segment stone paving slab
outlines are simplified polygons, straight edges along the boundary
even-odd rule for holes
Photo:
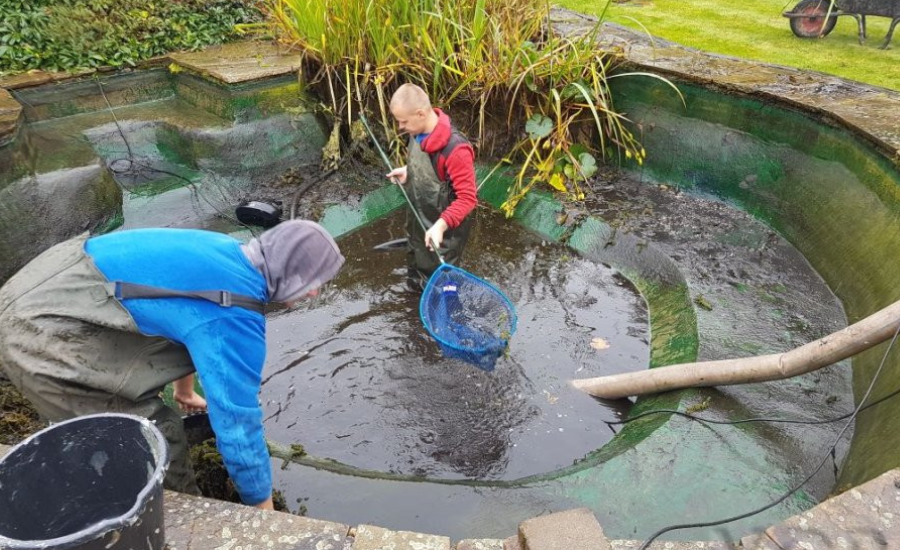
[[[755,535],[745,537],[741,539],[741,546],[742,550],[783,550],[778,546],[765,534]]]
[[[503,550],[503,539],[465,539],[458,542],[455,547],[455,550]]]
[[[507,538],[503,541],[502,550],[522,550],[522,546],[519,539],[518,535]]]
[[[352,550],[450,550],[451,546],[449,537],[404,531],[394,531],[370,525],[361,525],[356,528],[355,538],[351,546]]]
[[[14,139],[17,134],[22,117],[22,107],[12,96],[9,92],[4,89],[0,88],[0,148]]]
[[[349,527],[343,524],[311,519],[280,512],[269,512],[243,505],[166,491],[164,496],[165,522],[165,531],[168,550],[291,550],[343,550],[349,546]]]
[[[718,541],[693,541],[689,542],[663,541],[654,541],[648,548],[648,550],[735,550],[737,547],[731,544]],[[612,550],[635,550],[643,544],[643,541],[637,540],[614,540],[609,542]]]
[[[519,539],[524,545],[524,550],[610,550],[610,545],[599,523],[590,509],[584,508],[579,508],[545,515],[523,521],[519,526]]]
[[[244,41],[215,46],[198,52],[174,53],[169,56],[175,63],[194,72],[211,77],[228,84],[242,83],[269,77],[280,76],[295,72],[300,68],[301,58],[299,54],[288,52],[273,42],[253,41]]]
[[[650,38],[639,32],[611,23],[604,23],[600,41],[609,48],[621,51],[629,65],[664,75],[773,100],[823,114],[833,120],[837,121],[882,149],[891,158],[900,162],[900,92],[848,80],[828,74],[718,55],[690,48],[659,38]],[[554,28],[563,33],[583,33],[596,23],[595,17],[555,7],[551,13]]]
[[[0,87],[9,90],[41,85],[52,81],[52,74],[42,71],[36,70],[0,78]]]
[[[768,537],[782,550],[805,550],[830,548],[862,550],[881,550],[887,548],[900,548],[900,469],[888,472],[862,485],[823,502],[811,510],[798,515],[766,530]]]

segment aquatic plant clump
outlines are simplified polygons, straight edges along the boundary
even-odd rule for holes
[[[559,36],[549,26],[549,3],[545,0],[467,0],[448,2],[436,0],[264,0],[268,22],[241,28],[273,31],[284,43],[300,49],[305,59],[303,81],[323,88],[331,103],[326,107],[336,118],[351,121],[356,111],[373,107],[379,111],[385,133],[393,135],[387,104],[391,91],[406,81],[420,84],[438,105],[465,104],[476,113],[477,134],[482,153],[523,163],[502,209],[511,216],[522,197],[538,182],[545,182],[574,199],[585,198],[580,183],[596,172],[598,159],[622,156],[642,162],[646,153],[627,126],[625,117],[614,109],[609,91],[609,80],[624,75],[612,73],[622,59],[618,51],[603,50],[597,43],[600,23],[589,33],[579,36]],[[510,149],[492,152],[484,134],[488,118],[504,120],[517,143]],[[394,153],[400,153],[404,144],[398,139],[393,144]]]
[[[15,445],[30,435],[47,426],[40,418],[37,412],[25,398],[10,382],[0,380],[0,445]]]

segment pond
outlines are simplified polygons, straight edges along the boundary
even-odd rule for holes
[[[462,267],[500,287],[511,298],[519,317],[518,331],[492,374],[442,356],[418,319],[418,296],[406,290],[404,252],[377,252],[372,247],[404,235],[400,197],[384,186],[380,167],[364,166],[343,172],[307,192],[296,205],[301,216],[321,220],[338,238],[348,263],[318,299],[292,310],[274,309],[268,316],[268,355],[261,395],[267,436],[279,445],[300,444],[317,460],[291,464],[273,458],[275,484],[295,511],[303,507],[310,517],[446,535],[454,539],[509,536],[521,520],[548,512],[587,505],[613,538],[639,538],[691,514],[713,519],[773,500],[823,455],[840,426],[707,426],[661,414],[623,428],[615,423],[636,411],[660,407],[695,408],[707,417],[725,421],[757,416],[820,418],[847,413],[853,402],[849,369],[841,364],[789,381],[692,391],[633,401],[601,402],[569,387],[568,380],[644,369],[670,356],[661,341],[682,343],[681,360],[728,358],[785,351],[847,324],[842,305],[805,257],[768,224],[740,209],[741,203],[615,171],[591,180],[594,200],[564,206],[548,195],[524,202],[515,220],[505,220],[484,202]],[[22,93],[36,113],[13,144],[0,150],[0,252],[7,255],[0,278],[66,234],[152,226],[204,228],[246,239],[259,230],[234,223],[234,206],[246,199],[293,201],[297,180],[313,179],[324,133],[313,115],[278,111],[238,120],[207,110],[182,91],[191,79],[153,70],[104,81],[119,125],[98,98],[96,82],[84,82]],[[850,443],[845,437],[828,468],[821,471],[803,493],[763,515],[732,525],[729,531],[697,530],[674,534],[680,539],[733,538],[809,507],[831,491]],[[124,170],[123,158],[153,166],[153,170]],[[690,172],[699,181],[719,166],[709,163]],[[242,106],[256,92],[240,89]],[[666,323],[677,315],[684,324]]]

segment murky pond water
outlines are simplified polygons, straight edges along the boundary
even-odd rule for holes
[[[516,308],[520,320],[507,357],[500,359],[491,374],[457,360],[444,359],[418,317],[418,295],[405,289],[405,253],[372,251],[374,245],[403,235],[403,213],[365,228],[339,241],[348,262],[337,279],[314,305],[269,316],[268,357],[262,390],[267,436],[280,442],[301,443],[309,453],[366,469],[443,478],[511,479],[561,468],[603,445],[614,434],[603,421],[617,419],[629,405],[628,401],[605,405],[566,384],[573,378],[644,369],[649,359],[646,303],[628,281],[607,267],[577,257],[566,247],[547,243],[495,213],[482,209],[463,266],[506,291]]]

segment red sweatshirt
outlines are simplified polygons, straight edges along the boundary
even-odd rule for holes
[[[455,147],[446,158],[441,154],[437,161],[437,174],[439,179],[445,182],[449,179],[456,197],[443,212],[440,217],[444,219],[450,229],[457,227],[470,214],[477,204],[476,179],[474,165],[474,151],[470,144],[466,143]],[[448,143],[451,136],[451,122],[449,117],[439,109],[434,109],[439,118],[437,126],[421,143],[421,147],[426,153],[431,154],[439,153]]]

